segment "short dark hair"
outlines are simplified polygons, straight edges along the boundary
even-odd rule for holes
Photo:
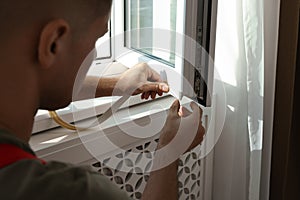
[[[22,28],[27,27],[35,23],[46,23],[50,20],[56,18],[65,18],[72,26],[72,23],[80,24],[86,24],[94,18],[103,16],[107,15],[110,11],[112,4],[112,0],[0,0],[0,25],[1,29],[0,36],[0,40],[4,39],[12,34],[19,32]]]
[[[107,13],[106,14],[110,11],[112,4],[112,0],[92,0],[88,0],[89,1],[91,1],[90,3],[89,3],[91,7],[95,9],[95,13],[98,14],[103,14]],[[87,0],[83,0],[81,1],[87,1]],[[95,1],[93,3],[92,1]]]

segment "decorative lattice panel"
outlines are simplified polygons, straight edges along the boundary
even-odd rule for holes
[[[119,153],[110,155],[105,159],[101,162],[94,162],[90,164],[100,173],[107,177],[113,182],[121,189],[126,191],[132,199],[141,199],[143,191],[149,178],[149,173],[143,173],[151,168],[152,161],[152,157],[150,153],[156,148],[158,140],[154,140],[135,147],[128,150],[123,153]],[[200,148],[195,148],[194,150],[182,156],[180,160],[178,172],[179,182],[179,199],[182,200],[195,200],[193,199],[201,200],[202,192],[202,174],[201,174],[203,167],[202,161],[198,157]],[[131,155],[129,158],[130,152],[136,152],[141,153],[133,159]],[[114,166],[118,166],[112,168],[111,162]],[[144,162],[141,166],[140,162]],[[124,170],[117,170],[122,169]]]

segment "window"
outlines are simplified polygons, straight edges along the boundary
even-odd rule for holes
[[[113,58],[112,53],[112,40],[111,35],[112,37],[111,28],[111,20],[109,23],[109,31],[102,37],[98,39],[95,45],[96,50],[97,52],[97,56],[96,60],[101,62],[102,63],[106,63],[111,62]]]
[[[139,51],[155,59],[160,59],[171,66],[175,65],[176,37],[177,26],[183,26],[183,23],[177,25],[177,13],[178,17],[182,18],[185,16],[180,16],[184,9],[179,7],[179,3],[178,0],[163,0],[165,1],[157,0],[125,0],[125,31],[129,32],[129,34],[126,34],[125,42],[125,46],[132,49]],[[161,37],[159,29],[166,30],[170,32],[167,38],[162,38],[167,40],[166,48],[162,51],[155,48],[155,41]],[[178,12],[179,8],[182,10],[181,12]]]
[[[184,93],[186,88],[182,81],[184,76],[194,88],[198,100],[202,105],[209,106],[211,100],[208,91],[212,91],[213,65],[211,58],[213,59],[215,32],[216,9],[217,1],[213,0],[190,1],[178,0],[166,0],[162,1],[156,0],[122,0],[114,4],[115,20],[115,48],[115,59],[128,66],[132,66],[139,62],[145,62],[158,65],[172,67],[176,73],[182,76],[179,80],[167,80],[173,82],[172,86],[175,86],[175,90]],[[167,76],[172,78],[171,74]]]

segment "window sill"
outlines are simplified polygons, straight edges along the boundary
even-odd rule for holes
[[[154,139],[157,135],[151,135],[151,133],[147,133],[139,138],[128,135],[122,132],[119,127],[120,125],[127,130],[128,129],[133,129],[134,126],[146,124],[149,122],[150,116],[152,120],[158,117],[161,117],[164,112],[166,112],[174,101],[174,97],[170,96],[166,96],[166,97],[151,101],[146,104],[136,105],[127,109],[122,109],[115,113],[115,117],[122,119],[117,122],[112,118],[111,118],[104,122],[101,126],[102,131],[99,131],[99,128],[92,128],[79,133],[60,128],[46,131],[41,134],[32,135],[30,142],[31,147],[39,157],[47,161],[53,160],[77,164],[84,163],[85,161],[93,159],[95,155],[91,155],[89,151],[84,147],[95,144],[94,145],[99,153],[97,156],[104,156],[121,148],[127,149],[138,144]],[[108,135],[112,138],[117,138],[116,140],[118,148],[116,147],[112,147],[107,137]],[[203,108],[204,113],[202,117],[206,119],[210,112],[210,108]],[[191,100],[184,98],[183,103],[187,103]],[[160,109],[152,109],[157,107],[159,105]],[[134,123],[132,123],[134,119]]]
[[[121,97],[105,97],[88,100],[81,101],[76,103],[76,105],[72,104],[66,108],[61,110],[57,111],[58,115],[66,122],[70,123],[74,122],[74,116],[76,113],[76,120],[84,120],[93,117],[95,112],[99,115],[104,113],[108,109],[111,107],[114,102]],[[60,127],[49,115],[48,111],[40,110],[35,118],[35,122],[34,124],[32,133],[35,134],[55,128]],[[146,103],[151,100],[141,100],[140,95],[132,97],[120,107],[120,109],[135,105]],[[167,96],[166,94],[162,97]]]

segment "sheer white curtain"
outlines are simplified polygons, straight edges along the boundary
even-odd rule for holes
[[[218,71],[226,88],[228,108],[225,123],[221,137],[215,148],[214,179],[213,198],[219,200],[249,200],[259,199],[260,174],[262,145],[263,109],[264,68],[263,49],[263,1],[259,0],[218,0],[218,15],[215,62]]]

